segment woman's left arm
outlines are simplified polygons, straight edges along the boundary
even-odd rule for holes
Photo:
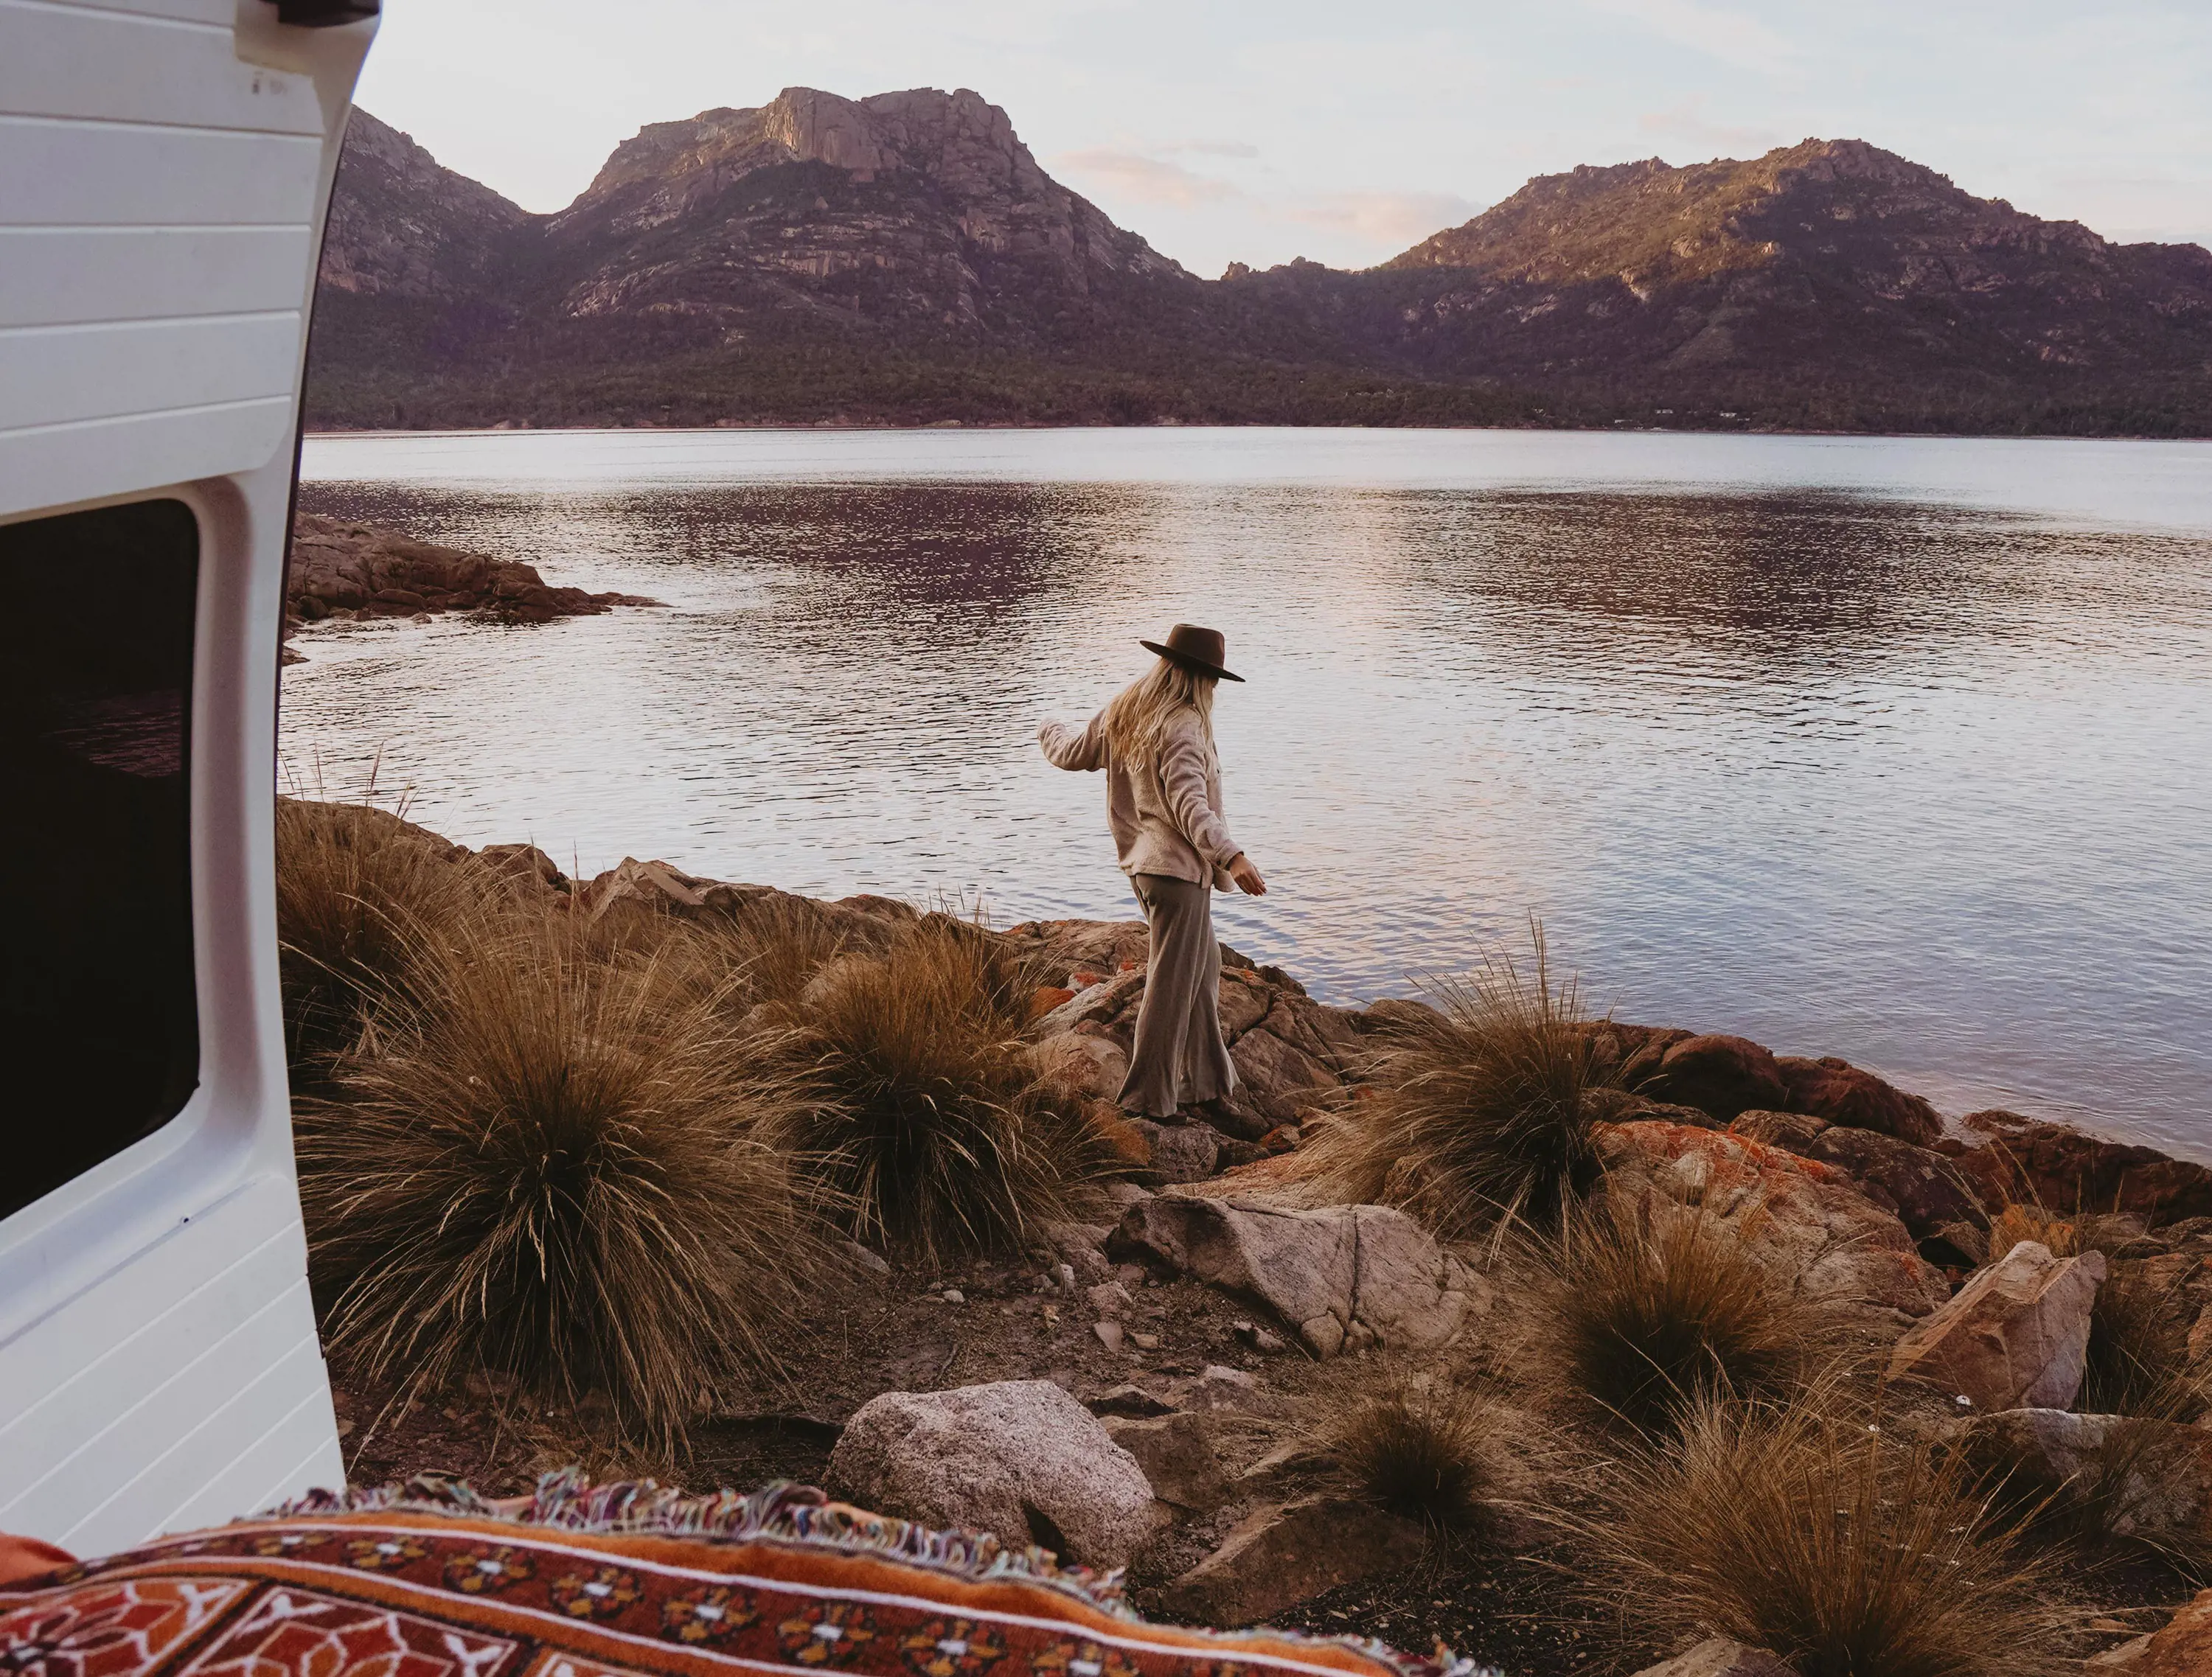
[[[1209,799],[1207,786],[1209,763],[1206,747],[1194,729],[1171,729],[1162,747],[1158,767],[1168,811],[1179,831],[1208,865],[1226,870],[1243,852]]]

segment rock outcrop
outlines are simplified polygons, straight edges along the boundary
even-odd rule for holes
[[[1876,1132],[1920,1146],[1930,1145],[1942,1134],[1942,1121],[1928,1101],[1903,1092],[1876,1076],[1834,1056],[1813,1059],[1783,1057],[1775,1061],[1787,1091],[1786,1106],[1791,1110],[1824,1118],[1834,1125]]]
[[[551,586],[529,564],[422,541],[388,527],[301,513],[295,514],[286,581],[287,634],[323,619],[414,616],[449,611],[484,611],[514,622],[538,623],[561,617],[601,614],[620,605],[653,606],[661,603],[641,597]]]
[[[830,1457],[828,1476],[836,1492],[868,1508],[935,1526],[987,1530],[1017,1549],[1032,1542],[1069,1561],[1102,1571],[1122,1566],[1152,1527],[1152,1490],[1135,1457],[1115,1441],[1101,1422],[1059,1386],[1042,1380],[1000,1382],[932,1393],[888,1392],[865,1404],[847,1424]]]
[[[1252,1297],[1268,1307],[1314,1353],[1324,1357],[1370,1345],[1425,1349],[1445,1344],[1488,1307],[1487,1285],[1440,1250],[1425,1231],[1402,1212],[1383,1206],[1358,1206],[1297,1211],[1253,1201],[1162,1194],[1131,1208],[1115,1232],[1113,1250]]]
[[[1996,1201],[2026,1200],[2065,1213],[2114,1211],[2155,1214],[2166,1221],[2212,1215],[2212,1168],[2170,1157],[2150,1148],[2110,1141],[2062,1124],[2033,1120],[2001,1109],[1968,1114],[1960,1121],[1960,1136],[1943,1138],[1942,1150]]]
[[[1814,1295],[1840,1303],[1872,1305],[1919,1317],[1943,1305],[1950,1291],[1941,1272],[1921,1256],[1910,1233],[1896,1215],[1863,1193],[1841,1170],[1739,1135],[1662,1122],[1641,1121],[1603,1127],[1600,1143],[1615,1190],[1632,1195],[1647,1192],[1701,1210],[1743,1239],[1747,1250],[1768,1260],[1793,1283],[1800,1279]]]
[[[2023,1408],[2064,1409],[2073,1403],[2083,1376],[2094,1298],[2107,1270],[2104,1255],[2094,1251],[2060,1260],[2036,1242],[2021,1242],[1999,1260],[1975,1274],[1941,1308],[1909,1330],[1892,1352],[1890,1376],[1919,1378],[1984,1412]]]
[[[1730,1123],[1730,1132],[1835,1167],[1877,1204],[1897,1214],[1926,1255],[1941,1243],[1942,1261],[1972,1261],[1989,1224],[1988,1212],[1972,1179],[1948,1156],[1876,1130],[1846,1127],[1808,1114],[1747,1111]]]
[[[2084,1668],[2102,1677],[2204,1677],[2212,1674],[2212,1589],[2201,1591],[2159,1630],[2086,1661]]]

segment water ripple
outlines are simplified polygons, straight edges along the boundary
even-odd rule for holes
[[[469,843],[529,838],[586,872],[633,853],[813,893],[981,894],[1000,914],[1132,913],[1104,839],[1097,781],[1050,771],[1030,743],[1039,714],[1088,709],[1140,666],[1133,640],[1179,618],[1223,624],[1248,687],[1224,690],[1219,716],[1232,822],[1274,887],[1264,902],[1224,902],[1224,936],[1340,999],[1401,991],[1540,912],[1596,1000],[1626,1016],[1745,1032],[1785,1051],[1838,1052],[1903,1076],[1953,1109],[1992,1103],[2090,1116],[2131,1134],[2212,1156],[2204,1098],[2212,1054],[2212,451],[2152,445],[1968,445],[1822,439],[1546,440],[1224,433],[1149,441],[1041,432],[1007,436],[406,438],[313,443],[301,503],[532,560],[562,582],[654,594],[672,609],[519,628],[458,620],[321,626],[286,679],[283,750],[343,787],[380,752],[421,820]]]

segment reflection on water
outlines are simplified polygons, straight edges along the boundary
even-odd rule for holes
[[[1116,482],[870,471],[833,483],[789,471],[668,477],[611,465],[483,485],[483,439],[409,440],[440,468],[360,482],[378,444],[319,444],[301,503],[533,561],[560,582],[653,594],[672,607],[525,628],[457,621],[325,626],[302,637],[310,662],[286,673],[284,752],[339,787],[384,751],[386,783],[411,786],[416,818],[471,844],[528,837],[587,872],[631,853],[816,894],[980,892],[1000,917],[1134,912],[1111,862],[1097,780],[1050,770],[1032,744],[1038,716],[1093,707],[1144,663],[1133,641],[1181,618],[1222,625],[1247,686],[1224,690],[1218,714],[1232,825],[1271,880],[1265,902],[1224,901],[1224,937],[1341,1000],[1402,990],[1540,914],[1596,1000],[1629,1018],[1743,1032],[1786,1051],[1841,1053],[1905,1077],[1953,1110],[1995,1103],[2067,1115],[2212,1157],[2202,1095],[2212,1065],[2212,531],[2036,515],[2032,449],[2008,507],[1836,483],[1745,488],[1754,470],[1702,483],[1575,488],[1581,480],[1360,484],[1257,471]]]

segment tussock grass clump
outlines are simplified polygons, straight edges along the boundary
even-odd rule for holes
[[[1596,1062],[1573,979],[1554,985],[1541,927],[1532,927],[1533,953],[1525,962],[1499,951],[1487,957],[1476,975],[1434,986],[1435,1014],[1407,1024],[1374,1066],[1377,1097],[1316,1136],[1312,1166],[1316,1185],[1335,1198],[1399,1206],[1446,1238],[1470,1238],[1486,1227],[1520,1220],[1553,1226],[1600,1176],[1593,1095],[1614,1076]]]
[[[2069,1473],[2039,1444],[2034,1426],[2001,1425],[1975,1429],[1962,1446],[1961,1459],[1990,1491],[1993,1503],[2031,1536],[2089,1564],[2116,1554],[2149,1555],[2188,1577],[2202,1581],[2212,1559],[2212,1530],[2175,1519],[2176,1503],[2190,1497],[2197,1477],[2195,1435],[2149,1418],[2124,1417],[2101,1423],[2101,1435]]]
[[[2057,1667],[2054,1643],[2064,1623],[2051,1602],[2056,1574],[2026,1549],[1973,1474],[1923,1444],[1898,1443],[1863,1423],[1833,1419],[1810,1404],[1742,1403],[1703,1395],[1684,1407],[1674,1435],[1620,1465],[1613,1519],[1589,1523],[1594,1571],[1626,1619],[1641,1630],[1686,1641],[1717,1634],[1771,1650],[1806,1677],[2033,1677]]]
[[[420,828],[366,802],[329,802],[278,799],[276,820],[276,882],[280,971],[290,1056],[295,1065],[318,1062],[353,1045],[366,1013],[386,992],[406,982],[422,929],[468,915],[495,883],[469,860]]]
[[[2094,1302],[2084,1378],[2075,1407],[2084,1413],[2109,1413],[2188,1423],[2198,1421],[2208,1411],[2207,1378],[2189,1354],[2187,1302],[2175,1282],[2180,1278],[2140,1260],[2113,1258]]]
[[[1021,975],[979,927],[933,914],[904,928],[880,954],[843,956],[818,969],[793,1006],[778,1052],[813,1093],[777,1121],[771,1137],[832,1194],[860,1238],[914,1249],[926,1255],[1008,1248],[1039,1223],[1070,1218],[1084,1209],[1088,1188],[1109,1167],[1101,1145],[1073,1103],[1039,1081],[1021,1032]]]
[[[1640,1432],[1656,1432],[1671,1425],[1686,1405],[1709,1397],[1772,1398],[1800,1384],[1835,1347],[1838,1317],[1830,1303],[1776,1275],[1730,1230],[1702,1212],[1647,1197],[1630,1204],[1607,1198],[1565,1225],[1540,1260],[1547,1271],[1550,1348],[1559,1375],[1573,1394]]]
[[[1466,1387],[1438,1379],[1424,1382],[1401,1381],[1340,1400],[1322,1421],[1322,1449],[1346,1491],[1393,1514],[1419,1522],[1438,1539],[1477,1537],[1490,1522],[1504,1478],[1500,1455],[1504,1422],[1496,1402]]]
[[[811,1244],[781,1156],[760,1135],[791,1092],[759,1072],[726,1030],[715,1000],[678,983],[653,955],[598,961],[568,918],[507,906],[416,928],[415,975],[407,994],[386,1001],[375,1052],[339,1064],[329,1100],[301,1103],[296,1151],[326,1346],[375,1376],[401,1371],[410,1393],[437,1388],[481,1369],[560,1403],[604,1392],[626,1429],[663,1443],[680,1439],[688,1419],[744,1368],[770,1363]]]
[[[2000,1260],[2021,1241],[2036,1241],[2057,1256],[2067,1258],[2092,1249],[2115,1257],[2142,1240],[2144,1230],[2141,1219],[2123,1213],[2084,1212],[2060,1212],[2029,1200],[2007,1203],[1991,1220],[1987,1249],[1989,1261]]]

